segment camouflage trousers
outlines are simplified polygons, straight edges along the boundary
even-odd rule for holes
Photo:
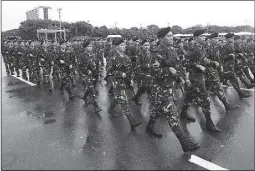
[[[29,81],[30,81],[34,83],[36,83],[38,81],[38,77],[37,70],[35,65],[31,64],[28,68],[29,77]]]
[[[171,128],[179,125],[179,121],[180,119],[178,114],[177,109],[174,103],[173,98],[172,89],[170,88],[168,88],[155,84],[151,87],[151,92],[149,96],[149,97],[151,104],[151,111],[150,120],[156,121],[156,119],[160,117],[162,115],[164,115],[167,121]]]
[[[182,111],[186,113],[189,107],[194,104],[194,105],[199,106],[201,107],[204,114],[210,114],[210,98],[207,90],[205,84],[205,80],[204,75],[200,76],[190,76],[190,78],[191,86],[187,88],[187,94],[184,100],[184,105]]]
[[[85,100],[86,104],[93,104],[97,103],[96,96],[98,95],[98,91],[96,90],[95,83],[95,79],[91,77],[86,77],[84,74],[83,77],[83,84],[85,89],[83,99]]]
[[[238,71],[236,72],[237,76],[238,78],[239,76],[239,78],[243,84],[245,84],[246,87],[249,87],[249,83],[248,83],[246,78],[245,75],[244,71]]]
[[[250,81],[250,82],[254,82],[254,78],[252,78],[249,71],[249,67],[248,66],[244,68],[244,72],[246,76]],[[254,72],[253,71],[253,73],[254,73]]]
[[[113,97],[112,97],[110,109],[113,109],[116,105],[120,104],[122,113],[127,116],[130,115],[131,115],[130,109],[128,101],[128,99],[126,91],[126,84],[122,81],[124,80],[114,80],[113,83]]]
[[[206,77],[205,81],[206,89],[211,92],[214,94],[212,95],[216,95],[221,99],[223,99],[225,96],[223,88],[221,84],[219,74],[217,70],[211,70],[213,71],[208,71]]]
[[[72,87],[71,84],[71,78],[70,74],[62,71],[63,72],[58,73],[60,74],[60,90],[62,94],[64,90],[64,89],[68,92],[69,96],[72,96],[73,95],[71,87]]]
[[[152,82],[153,81],[151,77],[149,76],[147,76],[144,74],[137,79],[137,84],[138,90],[136,96],[138,96],[138,97],[143,94],[146,93],[150,96],[150,94]]]

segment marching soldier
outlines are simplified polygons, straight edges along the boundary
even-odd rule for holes
[[[227,42],[223,46],[221,49],[222,58],[223,63],[224,77],[225,80],[229,80],[234,88],[237,92],[240,98],[247,98],[251,96],[251,94],[247,93],[246,92],[241,90],[239,85],[237,77],[235,71],[236,59],[235,52],[234,39],[234,35],[233,33],[229,33],[225,35],[225,37]]]
[[[130,69],[131,63],[130,59],[125,53],[126,48],[126,44],[124,43],[123,39],[119,38],[120,39],[115,39],[113,40],[113,44],[115,47],[114,51],[112,53],[112,57],[110,57],[109,66],[108,64],[109,70],[107,71],[111,73],[112,74],[108,76],[112,79],[112,85],[114,88],[112,101],[109,110],[108,108],[108,113],[112,115],[113,115],[113,110],[117,104],[121,104],[121,109],[123,113],[127,118],[128,119],[130,124],[131,130],[135,130],[135,128],[141,124],[141,122],[137,122],[133,117],[131,114],[128,101],[126,92],[127,90],[127,79],[130,79],[131,72]]]
[[[157,118],[162,115],[165,115],[168,123],[173,132],[176,136],[181,144],[182,148],[184,152],[193,151],[197,150],[200,147],[199,144],[194,142],[189,136],[189,135],[183,132],[180,126],[180,122],[177,110],[175,105],[173,101],[173,95],[172,93],[173,83],[178,77],[177,72],[174,67],[174,64],[177,53],[173,47],[172,48],[173,42],[173,35],[171,31],[170,27],[161,29],[158,33],[158,37],[160,38],[160,46],[159,44],[157,59],[153,59],[153,62],[151,70],[151,74],[153,78],[153,84],[151,88],[151,94],[150,99],[152,107],[151,111],[151,115],[148,123],[146,129],[147,132],[155,136],[160,137],[163,135],[158,132],[154,132],[153,128]]]
[[[103,111],[101,109],[98,105],[96,97],[98,94],[96,87],[98,79],[99,72],[99,61],[97,57],[96,59],[96,55],[97,54],[93,53],[93,50],[92,44],[89,40],[84,42],[83,46],[85,49],[85,51],[81,54],[80,58],[79,69],[82,75],[83,83],[85,89],[83,98],[82,98],[85,102],[86,106],[90,104],[93,104],[95,111],[95,113],[99,114],[100,111]]]
[[[72,92],[71,85],[71,76],[73,67],[70,61],[70,60],[66,54],[66,47],[65,42],[61,42],[60,46],[61,48],[61,50],[58,57],[57,58],[55,62],[58,67],[57,73],[59,74],[60,80],[60,94],[64,94],[64,89],[66,90],[69,95],[69,100],[73,100],[74,98],[74,96]]]
[[[219,48],[217,43],[218,33],[213,33],[208,37],[209,43],[209,44],[207,48],[207,56],[209,60],[216,61],[214,65],[207,67],[205,73],[205,77],[206,89],[213,93],[217,95],[220,100],[224,105],[226,110],[234,109],[238,107],[239,106],[232,105],[228,103],[226,98],[224,92],[223,88],[220,82],[220,79],[218,71],[219,71],[221,66],[220,67],[219,61],[220,63],[220,55]]]
[[[206,129],[214,132],[218,132],[222,131],[213,123],[211,116],[210,103],[210,99],[205,83],[205,71],[207,67],[210,67],[218,64],[218,62],[209,60],[206,56],[206,52],[204,46],[205,46],[205,42],[203,39],[202,35],[204,32],[204,30],[197,30],[193,33],[195,41],[194,45],[191,51],[191,55],[188,57],[189,63],[188,69],[189,71],[189,77],[191,85],[188,89],[187,92],[187,96],[185,97],[184,104],[181,114],[181,117],[189,120],[193,122],[195,122],[195,118],[188,115],[187,112],[188,108],[194,103],[197,105],[202,107],[203,114],[205,115],[206,121]]]
[[[147,92],[148,95],[149,93],[152,80],[150,74],[151,52],[150,54],[150,44],[149,40],[145,39],[141,42],[142,49],[137,58],[137,64],[136,69],[137,67],[138,73],[137,71],[138,77],[137,82],[138,86],[138,90],[136,94],[133,98],[133,99],[137,105],[141,105],[141,101],[140,103],[139,98],[143,93]]]

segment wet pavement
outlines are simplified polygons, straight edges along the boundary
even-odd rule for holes
[[[107,111],[109,104],[106,86],[102,87],[98,86],[100,90],[98,99],[99,105],[103,110],[99,116],[94,113],[93,106],[89,106],[86,110],[84,103],[80,98],[83,94],[83,88],[79,81],[75,90],[75,97],[74,101],[69,101],[67,95],[60,95],[58,90],[55,90],[52,95],[48,93],[47,88],[41,89],[36,86],[31,86],[11,76],[7,76],[3,69],[2,74],[2,165],[2,170],[30,170],[37,169],[41,170],[56,169],[60,170],[73,169],[77,170],[102,169],[136,169],[155,170],[153,169],[184,170],[188,169],[197,170],[204,170],[204,168],[190,162],[189,161],[190,154],[184,154],[178,141],[167,124],[164,117],[160,118],[157,122],[155,128],[163,132],[163,138],[160,139],[152,137],[145,132],[145,128],[149,118],[148,100],[146,95],[142,96],[143,106],[138,106],[130,102],[132,112],[136,119],[142,121],[142,125],[138,127],[136,132],[131,132],[129,126],[128,120],[122,114],[117,118],[110,117]],[[206,131],[204,127],[205,123],[204,117],[200,110],[193,108],[189,108],[189,113],[197,118],[196,123],[190,123],[182,122],[183,128],[188,130],[193,137],[201,144],[201,148],[193,154],[222,167],[231,170],[243,169],[250,170],[254,170],[254,91],[251,91],[252,97],[241,100],[232,88],[226,88],[225,92],[230,103],[235,104],[239,104],[241,108],[226,113],[223,105],[217,98],[211,97],[212,120],[222,129],[222,133],[214,134]],[[179,108],[182,104],[182,100],[180,97]],[[120,112],[119,107],[115,111]]]

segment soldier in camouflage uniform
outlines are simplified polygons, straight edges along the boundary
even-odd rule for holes
[[[224,75],[224,79],[229,80],[234,88],[237,92],[240,98],[246,98],[252,96],[248,93],[245,93],[247,92],[241,90],[239,85],[237,77],[235,71],[236,60],[235,53],[234,39],[234,35],[233,33],[229,33],[225,35],[225,36],[227,43],[222,46],[221,50],[223,65]]]
[[[121,104],[121,109],[123,113],[127,118],[128,119],[130,124],[131,130],[135,130],[135,127],[139,126],[142,123],[136,121],[131,114],[128,101],[126,92],[127,90],[127,82],[130,78],[131,73],[130,69],[131,63],[130,58],[124,53],[126,48],[126,44],[124,43],[123,39],[119,38],[120,39],[114,39],[112,44],[116,47],[115,48],[112,53],[112,57],[110,57],[110,60],[108,65],[109,69],[108,71],[112,74],[108,76],[112,79],[112,83],[114,88],[112,100],[110,108],[108,109],[108,113],[112,115],[113,115],[113,110],[117,104]]]
[[[32,41],[30,42],[29,43],[29,48],[26,56],[28,65],[29,81],[34,82],[32,83],[37,83],[38,78],[37,71],[38,68],[37,67],[38,60],[37,56],[37,52],[35,48],[34,42]]]
[[[63,94],[64,94],[64,89],[66,90],[69,95],[69,100],[73,100],[74,98],[74,96],[72,92],[71,79],[72,79],[71,76],[73,68],[73,67],[70,61],[71,61],[67,55],[66,54],[66,47],[65,42],[61,42],[60,47],[61,45],[61,50],[58,57],[57,58],[55,62],[55,63],[58,67],[58,69],[57,71],[60,77],[60,93]]]
[[[254,47],[253,45],[253,49],[250,49],[249,41],[250,42],[252,42],[252,39],[244,39],[242,45],[243,43],[244,54],[244,58],[247,59],[249,58],[249,54],[250,54],[254,51]],[[245,74],[250,81],[251,83],[255,83],[254,78],[252,78],[249,71],[250,67],[249,68],[250,64],[247,62],[249,62],[248,60],[244,60],[245,64],[244,63],[244,68],[243,70]]]
[[[27,51],[26,47],[25,46],[24,41],[20,41],[19,46],[18,50],[19,49],[18,55],[19,61],[20,70],[21,68],[22,72],[22,78],[26,80],[28,80],[27,72],[28,66],[28,62],[26,57]]]
[[[248,89],[254,87],[255,85],[253,84],[249,84],[244,76],[249,75],[248,66],[246,58],[247,58],[247,53],[245,53],[244,42],[242,42],[240,36],[235,36],[234,41],[235,39],[235,44],[234,42],[235,47],[236,61],[235,67],[235,71],[237,75],[241,81],[241,82],[245,84],[245,85]],[[246,72],[246,73],[244,72],[245,70]]]
[[[11,74],[10,73],[9,66],[10,68],[9,56],[10,58],[9,54],[8,41],[4,41],[2,45],[1,43],[1,52],[3,59],[4,64],[5,62],[5,67],[7,75]]]
[[[13,66],[15,69],[16,74],[17,72],[17,77],[20,77],[20,69],[19,71],[20,67],[19,62],[21,55],[22,55],[21,50],[19,47],[19,43],[18,41],[14,41],[14,47],[12,52],[13,62]]]
[[[10,65],[9,66],[10,72],[11,70],[11,75],[14,75],[14,54],[15,50],[14,46],[14,42],[10,41],[8,43],[8,52],[9,50],[8,56],[10,57],[8,57]]]
[[[136,62],[137,59],[137,55],[140,53],[141,49],[139,44],[140,42],[139,38],[135,36],[132,40],[133,40],[133,43],[131,45],[127,46],[125,53],[129,58],[130,56],[131,62],[131,70],[133,71],[132,75],[132,79],[133,77],[135,82],[136,80],[137,82],[137,76],[136,78],[137,73]],[[133,81],[133,80],[130,80],[130,85],[129,87],[133,89],[133,87],[131,81]]]
[[[204,30],[197,30],[193,33],[195,41],[194,45],[191,51],[190,56],[187,56],[189,63],[187,67],[189,72],[189,77],[191,85],[188,89],[187,92],[187,96],[185,97],[184,104],[181,114],[181,117],[189,120],[195,122],[195,118],[188,115],[187,111],[189,107],[193,104],[194,104],[201,107],[206,119],[206,126],[207,130],[215,132],[219,132],[221,131],[213,122],[211,116],[210,103],[210,99],[205,83],[205,72],[207,67],[211,67],[218,64],[218,62],[210,60],[206,57],[206,52],[204,46],[205,46],[205,42],[202,37]]]
[[[226,110],[234,109],[238,107],[239,106],[232,105],[228,103],[226,98],[224,92],[223,88],[220,82],[219,72],[220,68],[221,67],[219,63],[220,59],[220,55],[219,48],[217,43],[218,33],[213,33],[208,37],[209,43],[209,44],[207,47],[207,55],[208,59],[213,60],[211,61],[216,61],[215,65],[207,67],[205,73],[205,81],[206,89],[218,96],[218,97],[220,100],[224,105]]]
[[[48,49],[47,50],[47,45],[46,41],[41,41],[40,45],[41,45],[38,49],[37,57],[38,59],[37,67],[38,67],[38,76],[39,80],[37,80],[38,82],[38,86],[40,86],[40,87],[47,84],[48,82],[48,78],[50,70],[49,65],[49,59],[50,55]]]
[[[67,42],[66,45],[66,54],[70,60],[71,63],[73,67],[71,75],[71,80],[73,88],[74,87],[76,86],[76,75],[75,70],[76,72],[78,62],[76,57],[76,53],[75,53],[73,48],[71,42]]]
[[[177,56],[176,50],[173,46],[173,35],[169,27],[161,29],[158,33],[158,37],[160,38],[160,44],[158,48],[158,53],[157,58],[152,59],[151,75],[153,78],[153,84],[151,88],[151,94],[150,99],[152,108],[151,111],[151,115],[148,123],[146,129],[147,132],[155,136],[160,137],[163,135],[158,132],[154,132],[153,128],[157,118],[162,115],[165,115],[167,121],[174,134],[175,134],[181,144],[182,148],[184,152],[192,151],[196,151],[200,146],[199,144],[194,142],[189,135],[183,132],[180,126],[180,122],[178,114],[177,109],[173,101],[173,96],[172,92],[173,86],[173,82],[178,78],[180,78],[175,68],[174,68]]]
[[[145,39],[141,42],[142,49],[140,53],[138,54],[136,64],[137,62],[137,66],[135,67],[139,70],[137,71],[138,77],[137,82],[138,90],[136,94],[133,98],[133,99],[137,105],[141,105],[141,102],[139,101],[139,97],[144,93],[150,94],[150,88],[152,80],[151,76],[150,75],[150,69],[151,57],[150,48],[150,44],[149,40]]]
[[[95,111],[95,113],[100,114],[98,113],[102,110],[101,109],[98,105],[96,97],[98,94],[96,88],[99,72],[99,59],[97,58],[95,53],[93,53],[93,49],[92,44],[90,41],[85,41],[83,47],[84,45],[85,51],[81,54],[80,58],[79,69],[82,75],[83,84],[85,89],[83,99],[84,100],[86,105],[93,104]]]

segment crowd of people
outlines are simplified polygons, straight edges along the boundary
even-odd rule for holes
[[[238,108],[239,106],[230,104],[224,94],[223,85],[232,85],[238,94],[240,98],[247,98],[251,96],[250,92],[241,89],[238,78],[249,89],[254,87],[254,77],[255,73],[254,58],[254,38],[235,36],[233,32],[226,34],[224,40],[219,39],[219,33],[213,33],[208,37],[204,37],[205,30],[198,30],[193,33],[193,37],[183,39],[181,38],[175,40],[170,27],[160,29],[157,35],[158,39],[142,38],[134,37],[128,41],[118,37],[108,41],[99,41],[89,40],[81,41],[77,40],[56,42],[56,41],[6,41],[2,43],[2,54],[4,61],[7,74],[13,75],[16,71],[17,76],[41,86],[48,86],[51,93],[54,89],[55,82],[60,82],[59,90],[62,95],[65,89],[69,95],[70,100],[74,99],[73,89],[76,87],[76,76],[82,79],[82,83],[84,87],[84,94],[83,98],[86,105],[93,104],[96,113],[99,114],[101,109],[97,102],[98,90],[97,85],[102,79],[102,69],[106,67],[106,77],[103,78],[107,83],[111,104],[108,110],[109,115],[118,116],[114,109],[119,103],[122,113],[127,117],[132,131],[142,123],[135,119],[130,110],[127,91],[132,90],[134,93],[134,84],[138,89],[132,98],[136,105],[141,105],[140,98],[142,94],[147,93],[150,104],[150,117],[146,127],[146,132],[157,137],[162,137],[162,134],[154,129],[155,122],[160,116],[164,115],[169,125],[173,132],[179,140],[184,152],[199,150],[200,144],[194,141],[190,135],[182,130],[180,126],[180,118],[193,122],[197,120],[186,112],[192,104],[201,107],[206,120],[206,127],[208,131],[217,132],[222,131],[213,122],[211,117],[210,102],[209,95],[216,95],[225,107],[226,111]],[[177,111],[174,94],[180,89],[184,95],[184,103],[180,115]]]

